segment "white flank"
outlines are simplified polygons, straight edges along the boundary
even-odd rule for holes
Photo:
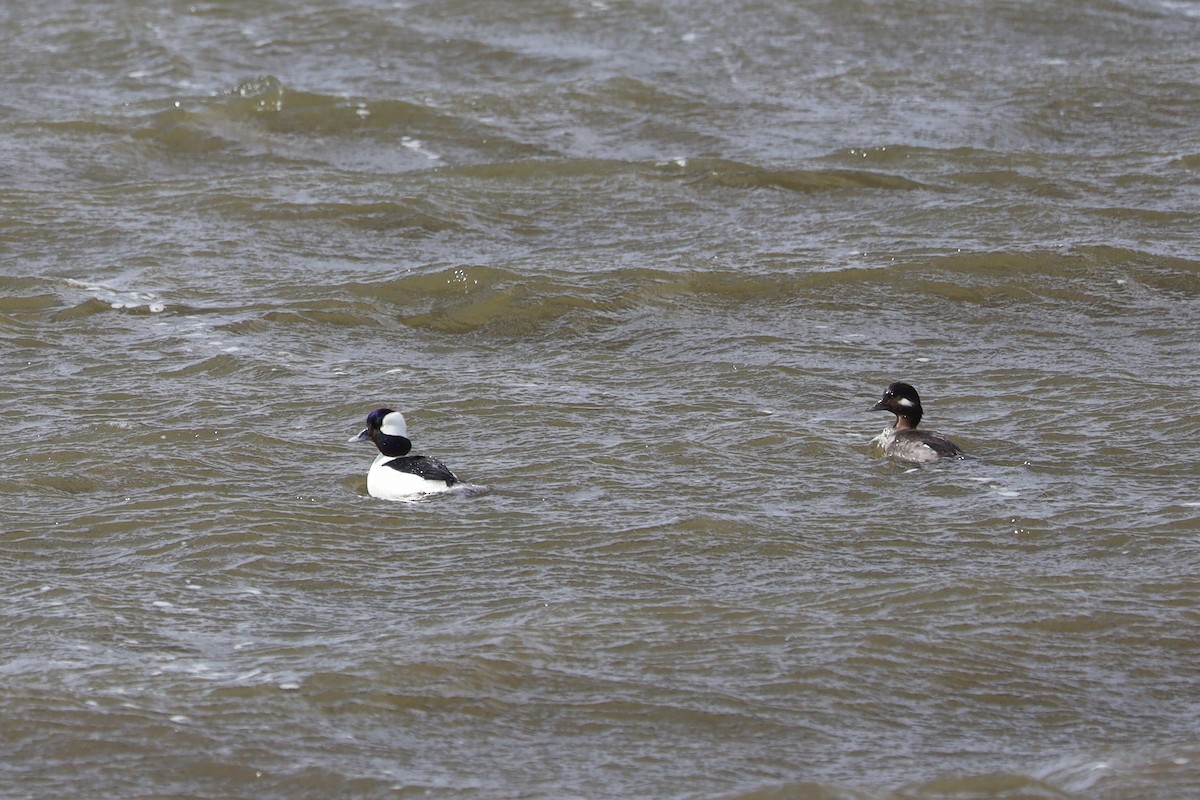
[[[376,498],[392,500],[413,500],[427,494],[446,492],[451,488],[443,481],[431,481],[414,474],[399,471],[385,465],[392,458],[381,454],[375,459],[367,477],[368,494]]]

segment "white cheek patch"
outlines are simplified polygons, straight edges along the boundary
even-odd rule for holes
[[[384,417],[380,430],[386,435],[393,436],[407,437],[407,432],[406,421],[403,415],[399,412],[392,412]]]
[[[906,398],[899,398],[898,402],[900,406],[907,407],[913,407],[913,402]]]

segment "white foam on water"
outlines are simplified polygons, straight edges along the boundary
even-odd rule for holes
[[[1161,7],[1169,11],[1176,12],[1184,16],[1193,18],[1200,17],[1200,5],[1193,0],[1162,0],[1159,4]]]
[[[425,156],[428,160],[439,160],[441,156],[427,148],[422,140],[409,136],[402,136],[401,141],[402,147],[406,148]]]
[[[136,309],[144,307],[153,314],[162,313],[167,307],[158,294],[153,292],[121,290],[101,283],[88,283],[68,278],[64,280],[68,286],[81,289],[90,294],[93,298],[106,303],[114,310]]]

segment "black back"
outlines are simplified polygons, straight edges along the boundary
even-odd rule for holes
[[[429,480],[438,481],[443,481],[449,486],[456,484],[459,480],[455,474],[439,460],[426,456],[403,456],[388,461],[383,465],[401,472],[413,474]]]

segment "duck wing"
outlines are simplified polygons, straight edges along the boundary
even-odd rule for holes
[[[459,482],[457,476],[439,460],[426,456],[401,456],[386,462],[384,466],[406,473],[417,475],[427,480],[444,481],[448,486]]]
[[[943,434],[932,431],[910,429],[896,432],[896,439],[907,439],[925,446],[935,454],[937,458],[964,458],[965,454],[960,447]]]

